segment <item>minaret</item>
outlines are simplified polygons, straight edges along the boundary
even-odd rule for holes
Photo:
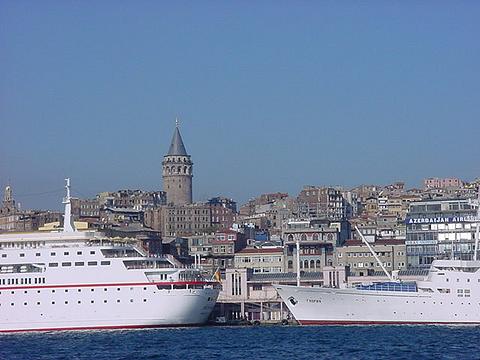
[[[177,205],[192,204],[192,189],[193,163],[190,157],[187,153],[180,134],[178,120],[176,120],[176,125],[168,153],[165,155],[162,163],[163,167],[163,187],[167,197],[167,203],[170,204]]]
[[[16,207],[15,201],[13,197],[13,193],[12,188],[9,184],[5,188],[3,201],[2,208],[7,210],[8,208],[8,212],[11,212],[13,210],[17,210],[17,205]]]

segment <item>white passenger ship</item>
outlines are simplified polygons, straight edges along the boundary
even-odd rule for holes
[[[65,223],[63,232],[6,234],[0,235],[0,332],[131,328],[194,325],[205,323],[214,307],[221,287],[217,282],[205,279],[199,270],[176,267],[173,259],[165,257],[149,257],[132,242],[110,240],[95,232],[81,232],[74,229],[71,223],[69,185],[67,181],[67,197],[65,201]]]
[[[387,276],[390,282],[365,284],[349,288],[307,287],[301,286],[298,279],[297,286],[275,285],[277,291],[297,321],[302,325],[355,324],[480,324],[480,263],[477,259],[479,243],[479,225],[477,227],[473,261],[454,260],[434,260],[424,281],[402,282],[390,275],[374,251],[357,228],[359,235]],[[480,219],[480,207],[476,217]],[[300,246],[297,241],[297,251]]]
[[[368,285],[361,285],[354,288],[322,288],[275,285],[277,291],[297,321],[303,325],[348,324],[480,324],[480,261],[440,260],[435,260],[432,264],[428,274],[425,280],[411,283],[393,282],[375,283]]]

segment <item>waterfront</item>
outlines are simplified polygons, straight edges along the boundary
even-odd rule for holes
[[[115,359],[243,359],[248,358],[271,359],[409,359],[478,359],[480,327],[444,326],[336,326],[314,327],[286,326],[256,326],[254,327],[204,327],[119,331],[94,331],[6,334],[0,336],[0,359],[10,360],[21,359]]]

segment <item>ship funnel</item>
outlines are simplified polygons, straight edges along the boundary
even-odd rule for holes
[[[63,232],[68,233],[76,232],[76,231],[72,217],[71,210],[71,205],[70,184],[70,178],[66,178],[68,179],[65,179],[66,183],[66,196],[63,201],[63,204],[65,204],[64,221],[64,223]]]

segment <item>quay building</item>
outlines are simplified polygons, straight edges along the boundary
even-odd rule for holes
[[[436,200],[420,201],[411,203],[406,219],[406,241],[407,263],[408,268],[429,268],[434,259],[451,258],[466,260],[471,260],[473,256],[475,239],[477,206],[469,199],[440,199]]]

